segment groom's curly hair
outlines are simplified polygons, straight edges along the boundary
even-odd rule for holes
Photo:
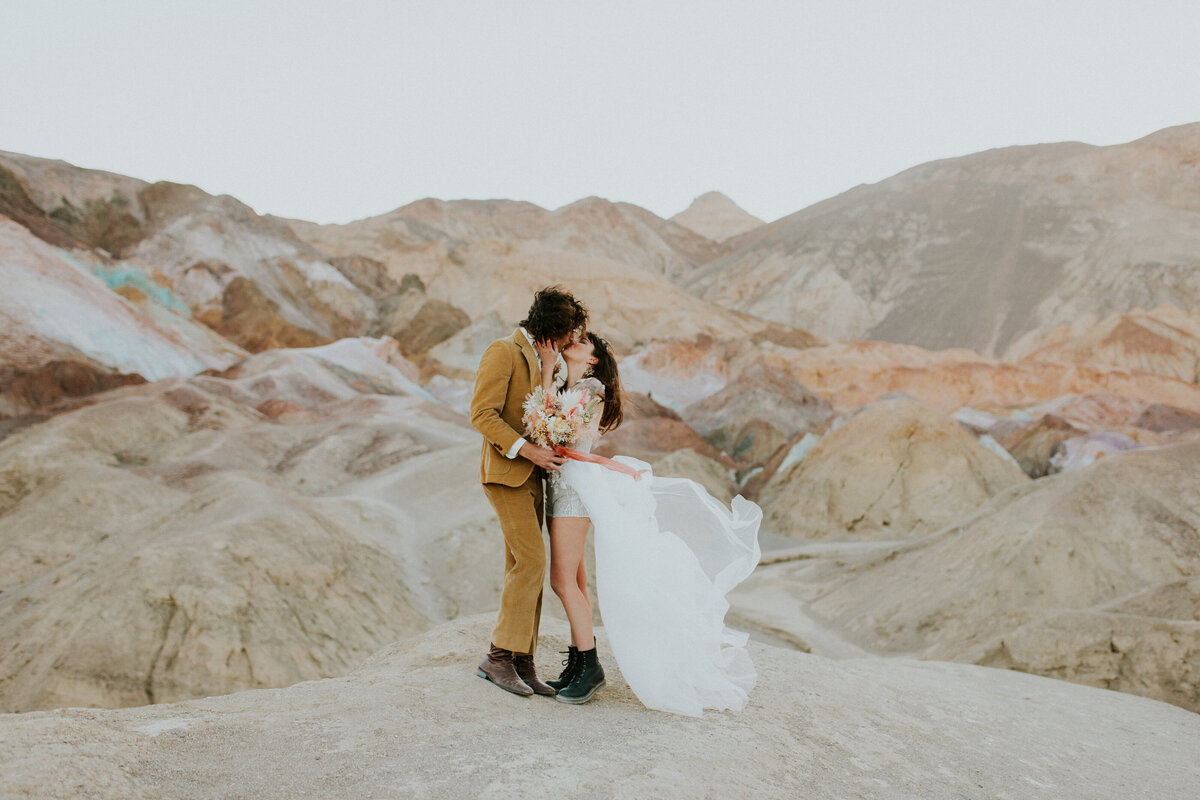
[[[561,286],[556,285],[543,288],[537,292],[526,316],[519,324],[524,327],[535,341],[550,339],[557,339],[577,331],[581,332],[586,329],[588,313],[584,304]]]

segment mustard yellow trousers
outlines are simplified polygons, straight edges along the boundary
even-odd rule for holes
[[[542,529],[544,499],[541,470],[535,469],[522,485],[515,488],[494,483],[483,483],[484,490],[499,518],[505,542],[505,569],[499,616],[492,638],[492,645],[521,654],[532,654],[536,650],[546,566],[546,555]]]

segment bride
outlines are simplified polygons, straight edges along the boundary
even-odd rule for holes
[[[572,638],[562,674],[549,684],[563,703],[585,703],[606,683],[597,652],[584,556],[589,523],[594,524],[597,597],[613,654],[632,690],[648,708],[698,717],[703,709],[743,709],[757,676],[745,648],[748,636],[725,627],[726,593],[748,576],[760,559],[757,533],[761,517],[759,506],[737,496],[730,511],[693,480],[653,476],[647,463],[620,455],[608,465],[584,459],[602,435],[622,423],[621,390],[615,356],[605,339],[591,332],[573,338],[561,353],[567,374],[563,388],[555,394],[553,372],[560,353],[549,343],[536,342],[546,397],[591,400],[595,411],[566,454],[573,457],[559,470],[548,472],[546,504],[551,546],[551,584],[568,614]]]

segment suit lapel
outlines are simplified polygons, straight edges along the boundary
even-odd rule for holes
[[[513,339],[519,346],[529,368],[530,384],[531,390],[541,385],[541,378],[540,361],[535,351],[519,327],[514,332]]]

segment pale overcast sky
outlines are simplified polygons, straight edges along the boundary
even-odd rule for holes
[[[590,195],[631,202],[670,217],[706,190],[719,190],[762,219],[773,220],[863,182],[874,182],[921,162],[1000,146],[1069,140],[1111,145],[1200,118],[1200,1],[921,0],[740,2],[577,2],[329,1],[8,0],[1,11],[0,147],[153,180],[172,180],[235,196],[261,212],[333,223],[380,214],[422,197],[522,199],[551,209]]]

